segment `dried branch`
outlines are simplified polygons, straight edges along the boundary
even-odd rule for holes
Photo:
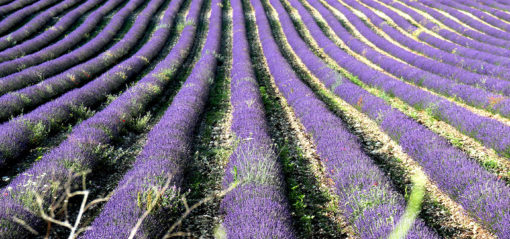
[[[164,185],[161,189],[156,192],[156,196],[150,203],[148,208],[137,221],[135,225],[132,229],[128,238],[129,239],[133,239],[137,232],[139,228],[142,224],[145,219],[151,212],[155,206],[162,195],[168,188],[170,184],[171,178],[172,177],[167,177],[167,179]]]
[[[173,232],[177,227],[181,225],[183,220],[195,209],[208,202],[217,198],[219,198],[223,197],[232,190],[239,185],[239,181],[235,183],[231,184],[231,186],[224,190],[223,190],[216,194],[214,194],[204,198],[190,207],[188,207],[185,197],[182,198],[184,204],[186,208],[186,211],[181,215],[177,221],[173,223],[173,224],[167,232],[163,237],[163,239],[167,239],[173,237],[187,235],[189,235],[189,233],[181,232]]]
[[[15,215],[13,218],[13,221],[17,223],[29,231],[33,234],[35,235],[39,235],[39,233],[29,225],[23,220],[18,218]]]
[[[83,172],[76,174],[69,174],[68,179],[64,185],[59,190],[55,190],[51,195],[51,200],[47,213],[45,209],[43,197],[38,192],[34,192],[36,202],[39,212],[39,216],[48,223],[45,238],[49,238],[52,226],[50,225],[54,224],[70,229],[69,239],[76,239],[80,234],[89,229],[89,227],[80,228],[80,223],[86,211],[93,206],[104,201],[108,201],[111,197],[113,192],[104,198],[99,198],[87,203],[90,191],[86,189],[86,179],[85,177],[88,172]],[[73,225],[70,223],[69,218],[68,207],[70,199],[81,195],[83,197],[81,202],[79,210]],[[24,220],[14,217],[13,221],[17,223],[35,235],[40,235],[37,231],[30,226]],[[71,192],[71,190],[73,183],[78,177],[82,177],[81,184],[83,190]],[[64,220],[58,220],[57,217],[62,214],[64,214]],[[56,193],[61,192],[60,195]]]

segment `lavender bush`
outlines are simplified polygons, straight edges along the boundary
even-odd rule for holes
[[[22,27],[14,31],[7,36],[2,37],[1,39],[8,40],[7,43],[13,45],[22,40],[30,36],[35,33],[47,24],[48,21],[52,18],[57,16],[63,12],[77,4],[82,2],[82,0],[67,0],[61,2],[41,13],[32,19],[28,22]],[[0,50],[6,49],[0,43]]]
[[[93,80],[95,76],[113,66],[121,59],[127,55],[143,38],[153,16],[152,15],[160,8],[163,1],[157,0],[155,4],[151,4],[137,19],[137,20],[127,33],[123,39],[118,42],[107,51],[97,56],[90,60],[69,69],[53,77],[51,77],[38,84],[21,89],[21,90],[10,92],[0,97],[0,106],[5,109],[0,114],[0,120],[4,120],[21,112],[25,109],[30,109],[72,89],[80,86],[87,82]]]
[[[496,55],[506,57],[510,54],[510,50],[488,43],[479,41],[466,36],[465,31],[457,32],[442,28],[432,22],[413,9],[399,2],[388,0],[379,0],[379,1],[396,8],[402,11],[410,16],[424,27],[437,33],[443,37],[457,44],[467,48],[476,49],[480,51],[484,51]],[[440,15],[435,17],[441,17]],[[484,35],[480,36],[483,38]]]
[[[33,212],[34,194],[39,192],[47,201],[50,191],[47,186],[65,182],[70,172],[79,172],[93,167],[100,159],[101,151],[111,145],[114,139],[120,135],[122,129],[135,120],[137,115],[143,112],[148,103],[160,95],[163,89],[172,78],[167,75],[182,63],[187,56],[194,39],[194,27],[190,30],[184,31],[178,43],[160,64],[156,68],[133,87],[129,89],[102,111],[75,127],[66,140],[41,158],[36,164],[12,181],[7,188],[2,189],[0,195],[9,195],[0,198],[0,235],[4,238],[17,238],[27,232],[11,221],[13,216],[23,217],[26,222],[35,227],[42,222]],[[160,24],[169,24],[168,19],[172,19],[180,5],[181,1],[172,1]],[[160,28],[152,37],[159,40],[150,46],[152,50],[159,42],[165,42],[169,36],[169,26]],[[197,18],[200,8],[200,1],[194,1],[191,9],[190,17]]]
[[[272,37],[271,29],[262,5],[259,1],[251,2],[255,8],[261,42],[271,72],[274,77],[276,84],[304,126],[307,132],[311,134],[317,146],[317,150],[325,166],[327,175],[333,179],[336,191],[339,196],[340,206],[344,211],[347,218],[354,227],[357,234],[362,238],[379,238],[387,236],[395,226],[399,217],[404,213],[405,203],[403,197],[393,190],[391,184],[368,156],[364,154],[356,137],[349,132],[343,122],[327,109],[326,105],[317,98],[314,94],[297,76],[281,54],[275,41]],[[422,220],[417,220],[412,228],[408,238],[437,238],[433,231],[425,226]],[[297,34],[288,15],[279,1],[270,1],[278,13],[278,19],[285,31],[292,31]],[[294,49],[302,53],[307,52],[306,59],[318,59],[308,48],[298,35],[286,36],[298,45]],[[331,71],[330,78],[338,75]]]
[[[40,82],[48,77],[61,72],[100,53],[107,44],[114,39],[116,35],[122,28],[137,7],[146,1],[138,0],[135,1],[131,1],[120,11],[116,13],[114,17],[104,29],[93,39],[82,46],[64,55],[52,60],[46,61],[48,56],[50,56],[55,52],[45,50],[37,52],[28,56],[0,64],[0,71],[1,75],[6,77],[0,78],[0,95]],[[62,52],[62,45],[56,45],[52,49],[58,48]],[[64,52],[70,49],[65,48]]]
[[[56,24],[45,31],[29,39],[27,39],[29,35],[25,33],[25,29],[29,30],[33,28],[32,25],[39,25],[37,20],[34,24],[27,25],[8,35],[0,38],[0,62],[11,60],[42,49],[45,45],[53,43],[52,41],[63,33],[73,25],[81,17],[87,12],[98,5],[103,3],[103,1],[97,0],[88,1],[64,15]],[[95,12],[100,12],[113,2],[116,2],[111,0],[102,7]],[[103,17],[94,13],[90,15],[90,17],[97,17],[96,21]]]
[[[172,1],[169,6],[163,18],[158,24],[161,27],[153,34],[151,38],[136,54],[125,60],[93,81],[80,88],[68,92],[60,97],[41,106],[27,114],[20,116],[1,125],[0,127],[7,130],[0,134],[0,165],[5,164],[9,160],[13,159],[20,155],[21,153],[35,145],[40,144],[42,139],[37,137],[38,131],[34,130],[36,127],[41,128],[45,131],[60,129],[60,124],[68,120],[70,116],[77,113],[75,110],[81,106],[92,106],[106,99],[106,95],[122,86],[145,68],[154,57],[158,54],[165,44],[170,34],[170,28],[180,6],[182,1]],[[183,56],[179,55],[179,57],[175,57],[176,62],[181,62]],[[181,48],[182,54],[187,53],[187,48]],[[162,0],[156,0],[153,4],[157,4]],[[146,11],[151,11],[150,6]]]
[[[499,50],[498,47],[487,45],[449,31],[445,29],[441,29],[437,26],[412,10],[402,5],[395,4],[395,6],[402,6],[401,10],[402,10],[418,22],[423,23],[423,27],[430,30],[436,29],[437,34],[445,38],[442,39],[426,32],[420,31],[420,29],[410,23],[404,18],[394,11],[376,1],[370,0],[359,0],[364,3],[382,12],[388,16],[401,28],[411,34],[415,34],[421,40],[435,47],[447,52],[451,52],[455,54],[473,59],[485,61],[497,66],[510,67],[510,59],[506,57],[502,56],[501,52],[505,53],[505,49]],[[478,46],[484,46],[484,49],[479,49]]]
[[[382,30],[395,40],[412,50],[423,54],[436,61],[443,62],[451,65],[454,67],[460,67],[468,71],[485,75],[499,77],[502,79],[506,79],[510,78],[510,71],[508,68],[500,66],[495,66],[476,59],[467,58],[454,54],[449,51],[443,51],[435,48],[406,36],[396,29],[388,25],[386,21],[382,19],[371,10],[365,7],[356,1],[352,0],[346,0],[345,3],[360,11],[368,17],[375,26]],[[454,68],[449,67],[452,72]],[[454,74],[459,78],[458,74]]]
[[[220,44],[221,28],[221,9],[219,0],[214,0],[211,4],[212,8],[207,39],[202,52],[202,57],[197,63],[192,72],[157,125],[150,131],[147,142],[142,152],[137,158],[131,170],[124,176],[112,197],[92,224],[92,229],[84,234],[83,238],[127,238],[131,230],[142,215],[152,204],[157,204],[136,234],[136,238],[142,238],[159,235],[169,226],[163,222],[168,222],[163,215],[175,206],[175,199],[183,182],[183,171],[189,156],[194,130],[205,107],[210,85],[214,75],[217,60],[213,52],[218,52]],[[202,1],[192,1],[192,5],[187,19],[196,23]],[[172,64],[174,59],[168,57],[163,61],[159,63],[156,72],[163,73]],[[162,188],[167,180],[170,180],[171,187],[163,193],[159,201],[154,201],[155,193]],[[196,26],[188,26],[184,29],[183,34],[190,35],[192,40]],[[159,80],[156,76],[150,76],[150,81],[155,85]]]
[[[348,80],[333,76],[336,73],[311,54],[300,56],[310,70],[330,89],[348,103],[356,107],[375,121],[387,134],[401,145],[405,152],[418,162],[433,181],[466,209],[477,220],[503,238],[510,236],[509,226],[510,210],[510,189],[501,181],[468,158],[466,154],[450,145],[442,138],[436,135],[425,127],[409,118],[399,111],[392,108],[381,99],[374,96]],[[330,40],[325,36],[308,11],[296,0],[290,0],[291,4],[299,13],[304,23],[321,48],[341,66],[359,77],[360,81],[394,92],[395,96],[406,95],[410,98],[415,97],[427,98],[432,101],[433,97],[427,96],[425,92],[409,88],[388,77],[378,76],[379,72],[372,70],[341,50]],[[293,45],[300,42],[295,34],[287,37]],[[297,54],[306,50],[297,49],[307,49],[303,44],[300,48],[294,47]],[[468,118],[466,113],[463,118]]]
[[[411,6],[425,12],[429,14],[437,20],[441,21],[445,25],[453,29],[457,32],[474,39],[479,41],[503,48],[508,48],[510,46],[510,42],[478,31],[470,29],[447,17],[438,11],[430,7],[420,3],[407,0],[400,1],[406,4],[406,5]]]
[[[507,21],[510,21],[510,14],[509,14],[504,11],[498,10],[500,9],[490,7],[484,4],[483,5],[483,1],[476,2],[474,1],[458,0],[454,0],[456,1],[467,6],[471,6],[484,12],[490,13],[492,15],[499,18],[503,19]]]
[[[6,0],[1,0],[4,1],[4,5],[0,6],[0,16],[3,17],[7,16],[10,13],[26,6],[31,4],[36,1],[34,0],[25,0],[15,1],[11,0],[8,2],[5,2]]]
[[[0,23],[0,36],[6,33],[18,23],[25,19],[31,15],[36,13],[41,10],[58,2],[57,0],[46,0],[38,1],[34,3],[34,0],[22,0],[20,1],[16,1],[9,4],[5,6],[0,7],[0,16],[2,21]],[[25,6],[29,4],[29,6]]]
[[[285,193],[285,182],[282,174],[282,170],[277,160],[268,131],[263,105],[258,86],[252,66],[249,53],[250,49],[246,37],[246,29],[241,0],[231,1],[233,12],[233,62],[231,76],[231,102],[233,113],[231,129],[238,141],[226,167],[226,174],[223,181],[225,189],[237,181],[243,182],[232,191],[227,194],[221,204],[221,209],[225,215],[222,224],[228,238],[295,238],[295,233],[292,224],[289,207]]]
[[[506,96],[510,95],[510,81],[502,80],[494,77],[486,76],[471,72],[440,62],[421,56],[405,50],[393,44],[375,33],[368,27],[355,15],[352,12],[337,1],[329,0],[328,3],[333,7],[343,13],[363,36],[378,47],[393,56],[402,59],[406,64],[392,59],[373,50],[368,53],[368,46],[362,48],[356,47],[350,47],[355,51],[365,56],[399,77],[416,78],[434,78],[433,74],[426,74],[429,72],[445,77],[453,81],[483,88],[490,91],[499,92]],[[380,60],[384,58],[384,62],[389,63],[395,67],[388,69]],[[353,38],[337,32],[336,33],[343,39]],[[414,72],[414,77],[408,76]],[[341,32],[348,32],[346,29]],[[395,68],[399,68],[398,72]],[[407,67],[404,69],[401,67]]]
[[[448,1],[440,1],[441,4],[449,6],[455,9],[457,9],[470,13],[474,16],[478,18],[478,19],[474,18],[472,21],[484,22],[485,23],[493,26],[497,28],[502,31],[509,31],[510,29],[510,24],[507,23],[493,16],[475,8],[469,7],[463,4],[456,2],[459,0],[455,0],[450,2]],[[503,15],[508,17],[508,14]],[[494,31],[494,28],[490,30]]]
[[[439,9],[444,12],[456,18],[465,24],[482,33],[504,40],[508,43],[510,39],[510,33],[504,31],[500,29],[495,28],[488,25],[484,24],[478,20],[459,11],[451,6],[455,6],[456,8],[460,8],[463,10],[461,6],[457,4],[453,1],[445,6],[444,1],[439,1],[437,2],[425,0],[420,2],[432,8]],[[488,18],[484,21],[490,20],[492,19]],[[477,16],[476,12],[474,15]]]
[[[496,120],[478,115],[447,100],[383,74],[362,64],[353,65],[351,62],[350,65],[342,66],[352,73],[358,76],[360,80],[367,84],[381,89],[391,95],[398,97],[412,106],[420,110],[427,110],[435,117],[440,120],[445,121],[463,133],[478,140],[488,147],[493,148],[499,153],[506,157],[510,157],[510,127],[507,125]],[[341,24],[322,4],[314,0],[308,1],[319,12],[336,34],[340,38],[352,49],[359,53],[365,52],[364,56],[370,59],[378,59],[379,54],[349,34]],[[439,80],[431,80],[428,78],[414,78],[410,77],[417,85],[438,85],[430,88],[450,87]],[[410,68],[401,69],[393,62],[381,60],[377,62],[382,65],[386,69],[393,69],[389,72],[399,72],[407,75],[416,72],[406,72]],[[467,91],[458,93],[468,95],[458,98],[467,98],[471,92]],[[359,63],[355,58],[348,56],[352,61]],[[471,97],[476,97],[476,95],[471,95]],[[403,78],[404,81],[409,78]],[[363,66],[363,70],[359,67]]]

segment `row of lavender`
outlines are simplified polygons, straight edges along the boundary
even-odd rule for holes
[[[393,44],[386,39],[378,35],[368,27],[352,12],[337,1],[327,1],[327,3],[345,15],[349,20],[363,36],[373,43],[379,48],[398,58],[400,58],[409,64],[425,71],[440,75],[461,83],[479,87],[506,95],[510,95],[510,82],[493,77],[470,72],[458,67],[453,66],[424,57],[405,50]],[[419,77],[428,78],[433,76],[424,72],[417,76]],[[417,71],[411,68],[410,69],[401,70],[405,72]],[[405,64],[401,64],[397,67],[405,66]],[[367,52],[367,57],[370,57],[369,53]],[[392,74],[395,70],[391,69]],[[392,64],[398,63],[394,61]]]
[[[334,72],[311,52],[303,41],[301,41],[291,22],[283,19],[284,12],[276,1],[271,1],[278,10],[282,24],[287,23],[283,28],[288,39],[294,39],[290,43],[296,53],[311,71],[339,96],[351,105],[360,107],[361,111],[376,121],[380,127],[402,146],[404,150],[418,162],[438,185],[442,189],[450,194],[452,198],[462,204],[472,215],[497,234],[503,237],[510,235],[508,221],[510,214],[508,198],[510,191],[506,185],[467,157],[464,153],[454,148],[443,139],[397,110],[393,109],[382,100],[371,95],[361,88],[345,79],[337,78]],[[342,67],[359,77],[361,81],[371,85],[375,85],[392,92],[398,97],[405,96],[431,98],[424,92],[387,77],[382,77],[380,73],[367,67],[340,49],[330,40],[326,37],[309,12],[296,0],[290,0],[291,4],[299,13],[304,23],[321,48]],[[362,105],[358,105],[359,98],[363,99]]]
[[[115,191],[112,197],[104,207],[101,213],[92,224],[92,229],[85,234],[82,238],[127,238],[130,231],[145,211],[155,204],[160,205],[154,208],[137,233],[137,237],[149,237],[153,238],[164,233],[165,225],[169,224],[165,214],[175,206],[176,198],[182,185],[184,168],[188,161],[193,134],[201,115],[204,110],[209,91],[209,87],[214,76],[217,60],[214,53],[219,51],[221,32],[221,8],[219,0],[213,0],[211,4],[211,15],[209,23],[209,31],[200,59],[165,113],[158,124],[150,131],[147,142],[143,150],[134,163],[132,168],[124,177]],[[173,65],[175,54],[171,54],[153,71],[163,73],[170,69],[168,67]],[[199,8],[202,1],[193,1],[187,20],[196,22]],[[185,28],[183,32],[184,41],[191,43],[196,29],[196,24]],[[150,199],[156,197],[156,192],[163,190],[167,182],[169,187],[161,195],[159,200],[154,202]],[[150,77],[154,84],[159,80],[157,76]]]
[[[373,24],[382,30],[392,38],[401,44],[402,44],[409,48],[437,61],[443,62],[453,66],[460,67],[472,72],[499,77],[504,79],[509,77],[510,73],[508,69],[502,66],[498,66],[476,59],[460,56],[449,51],[443,51],[416,40],[403,34],[398,30],[387,24],[387,22],[372,11],[359,2],[354,0],[342,1],[351,7],[360,11],[368,17]],[[371,3],[378,4],[372,0]],[[410,29],[403,28],[409,31]],[[414,26],[412,28],[417,29]]]
[[[108,94],[114,92],[127,83],[146,67],[154,57],[158,55],[160,51],[165,45],[172,29],[170,29],[180,7],[180,1],[172,1],[168,8],[162,21],[157,24],[161,27],[153,33],[151,38],[137,53],[82,87],[68,92],[56,99],[44,104],[27,114],[20,116],[1,125],[0,128],[5,129],[0,140],[0,164],[3,165],[9,160],[14,159],[23,152],[42,142],[34,140],[37,132],[33,130],[34,126],[39,125],[48,131],[51,130],[55,132],[59,132],[62,123],[77,116],[73,116],[80,106],[90,107],[96,105],[105,99]],[[141,14],[153,12],[162,4],[163,0],[152,0],[149,5]],[[148,19],[146,18],[141,18],[135,24],[145,25]],[[137,37],[133,35],[127,37]]]
[[[448,54],[431,47],[426,48],[436,50],[435,52],[441,54],[438,61],[407,51],[397,46],[375,33],[348,9],[342,5],[337,1],[329,1],[332,7],[342,12],[351,21],[361,34],[373,43],[379,48],[385,51],[389,54],[402,60],[406,63],[394,59],[371,49],[367,46],[362,44],[356,47],[352,44],[348,44],[356,53],[365,55],[364,56],[390,73],[405,80],[427,88],[444,95],[458,98],[464,102],[474,106],[498,113],[506,117],[510,117],[510,99],[501,95],[492,93],[480,88],[486,88],[487,90],[502,89],[504,95],[508,95],[510,91],[510,82],[504,80],[471,72],[464,70],[460,67],[440,62]],[[360,5],[355,0],[350,1],[343,1],[354,7],[359,8],[364,14],[368,15],[373,22],[387,33],[394,39],[407,45],[411,45],[413,49],[418,48],[420,44],[409,38],[400,34],[398,31],[387,25],[383,21],[370,11]],[[460,59],[452,59],[451,63],[460,64],[466,61]],[[349,41],[349,36],[342,34],[344,41]],[[493,99],[500,99],[495,105]],[[501,73],[501,69],[507,70],[502,68],[495,71]],[[447,78],[445,78],[435,75],[438,74]],[[489,66],[484,69],[490,69]]]
[[[350,64],[346,66],[342,66],[359,77],[362,81],[371,86],[383,89],[386,92],[399,98],[410,105],[419,109],[428,109],[439,119],[448,123],[465,134],[478,140],[488,147],[493,148],[502,155],[509,156],[510,150],[510,127],[496,120],[478,115],[449,101],[396,79],[383,74],[363,64],[356,66]],[[371,59],[377,59],[384,56],[367,46],[362,42],[351,35],[349,33],[328,9],[318,1],[309,1],[310,5],[325,19],[330,28],[334,30],[335,36],[341,39],[352,49],[359,53],[365,52],[364,56]],[[387,60],[381,60],[377,62],[390,68],[394,68],[394,63]],[[433,81],[427,84],[436,85],[438,89],[443,82],[439,81]],[[420,78],[418,81],[428,82],[429,78]],[[322,32],[311,34],[315,37],[324,34]],[[397,68],[396,71],[407,73]],[[312,19],[308,23],[313,24]],[[353,61],[355,58],[349,56]]]
[[[475,2],[471,3],[464,1],[460,0],[456,0],[451,2],[441,1],[440,0],[441,4],[447,5],[455,8],[469,13],[479,19],[477,20],[482,20],[487,24],[491,25],[504,31],[510,30],[510,25],[494,16],[492,14],[486,13],[483,9],[488,9],[483,7],[483,5]],[[510,14],[502,12],[499,12],[501,17],[504,19],[508,19],[510,16]],[[477,7],[475,8],[469,7],[473,6]],[[471,20],[476,20],[475,18]],[[483,10],[477,9],[480,8]]]
[[[383,3],[387,6],[390,6],[408,15],[417,22],[425,28],[438,34],[442,37],[448,40],[457,45],[467,48],[476,49],[479,51],[486,52],[497,56],[501,56],[500,58],[496,58],[496,62],[503,62],[499,60],[501,59],[510,53],[510,50],[503,48],[490,44],[483,42],[477,40],[464,35],[464,32],[456,32],[454,29],[453,31],[439,26],[434,22],[424,16],[419,12],[411,7],[401,3],[397,1],[385,0],[379,0],[377,1]],[[466,54],[472,53],[471,51],[467,52],[461,50],[464,48],[459,48],[459,53]]]
[[[478,12],[478,14],[483,14],[484,17],[488,17],[492,19],[489,22],[497,21],[501,21],[499,20],[503,19],[507,21],[510,20],[510,14],[509,14],[504,11],[500,10],[496,7],[491,7],[488,5],[484,5],[483,1],[477,2],[468,1],[464,0],[455,0],[458,2],[462,4],[467,6],[471,6],[483,12]]]
[[[24,219],[35,226],[40,223],[40,219],[33,214],[34,192],[42,194],[45,201],[49,200],[48,190],[44,185],[65,181],[71,172],[88,168],[93,168],[99,159],[98,147],[106,147],[112,143],[114,139],[120,135],[123,128],[135,120],[136,116],[142,113],[148,104],[162,93],[165,87],[173,78],[167,73],[179,67],[186,58],[192,44],[196,28],[189,26],[190,30],[185,30],[179,41],[169,54],[153,72],[124,93],[116,100],[103,110],[73,129],[71,133],[65,141],[47,154],[31,168],[11,182],[8,187],[2,190],[2,208],[0,212],[0,221],[2,225],[0,232],[3,238],[17,238],[27,232],[11,221],[13,214]],[[159,28],[154,34],[148,44],[143,47],[141,51],[153,55],[157,54],[169,37],[170,27],[180,6],[183,1],[172,1],[159,24],[166,27]],[[201,1],[193,1],[188,18],[197,22],[201,7]],[[141,68],[134,63],[145,61],[139,59],[144,54],[139,54],[131,60],[121,64],[124,69],[132,67]],[[135,73],[125,72],[126,76],[131,76]],[[148,8],[153,4],[159,4],[151,1]],[[104,94],[99,91],[94,94]],[[118,72],[122,72],[119,68]]]
[[[465,6],[463,5],[470,5],[485,10],[487,10],[492,13],[496,13],[500,17],[510,19],[510,14],[493,9],[476,2],[467,2],[462,0],[455,0],[461,3],[457,3],[454,1],[440,1],[444,4],[437,3],[433,3],[429,1],[424,1],[425,4],[430,6],[441,7],[441,9],[445,10],[449,13],[454,13],[461,21],[478,27],[482,32],[486,28],[489,32],[494,31],[498,31],[498,35],[502,34],[503,32],[480,22],[483,21],[503,29],[508,29],[510,25],[488,14],[474,8]],[[443,17],[437,19],[443,20],[443,23],[460,32],[458,33],[464,34],[465,30],[461,30],[461,25],[448,19],[443,16]],[[495,54],[501,54],[503,55],[509,50],[485,45],[487,49],[494,49],[499,52],[489,51]],[[414,7],[420,6],[420,9],[432,14],[436,17],[441,15],[433,9],[418,5]],[[481,19],[476,19],[466,15],[448,6],[456,7],[472,14]],[[409,9],[407,11],[413,12],[412,17],[424,18],[410,9]],[[435,25],[429,22],[427,25]],[[440,31],[448,31],[444,29]],[[486,50],[482,48],[481,50]]]
[[[285,193],[285,182],[269,134],[263,105],[250,57],[250,48],[247,40],[244,14],[241,0],[233,0],[231,4],[233,12],[233,33],[231,85],[231,102],[233,113],[231,129],[235,136],[236,147],[227,164],[223,184],[226,189],[237,182],[241,182],[234,190],[228,193],[222,201],[221,208],[224,215],[223,226],[229,238],[295,238],[289,207]]]
[[[24,0],[16,1],[10,0],[10,2],[8,2],[4,5],[0,7],[0,19],[14,12],[19,9],[31,4],[32,3],[36,1],[34,0]],[[5,1],[7,0],[2,0]]]
[[[94,8],[102,5],[103,1],[88,1],[62,17],[61,17],[57,23],[39,34],[35,35],[28,39],[27,38],[32,31],[33,25],[38,25],[38,22],[31,23],[35,20],[32,20],[22,27],[6,36],[0,37],[0,62],[11,60],[27,55],[40,50],[51,44],[61,44],[53,42],[57,37],[61,37],[63,33],[75,24],[77,20],[89,11]],[[96,25],[98,21],[102,19],[105,14],[116,6],[111,3],[115,1],[110,1],[89,15],[89,19],[83,22],[80,26],[82,27],[88,24]],[[81,32],[82,36],[89,32]],[[72,37],[72,39],[76,39],[76,37]]]
[[[385,0],[381,0],[382,3],[372,0],[359,0],[364,4],[378,10],[393,20],[397,26],[411,34],[416,35],[418,39],[438,49],[442,50],[446,53],[450,53],[472,59],[484,61],[492,64],[496,66],[502,66],[506,67],[510,66],[510,59],[503,56],[506,51],[490,45],[485,45],[482,43],[447,30],[448,29],[442,29],[432,22],[428,21],[421,15],[409,8],[397,2],[394,3],[394,6],[399,6],[402,11],[417,22],[423,24],[423,26],[416,26],[412,24],[407,20],[396,12],[387,7],[390,5],[383,5],[383,3],[388,4],[393,2]],[[437,33],[437,36],[425,31],[421,29],[426,29]],[[499,55],[502,51],[503,55]],[[482,69],[476,68],[478,70]]]
[[[15,116],[24,110],[33,108],[50,100],[70,90],[80,86],[94,79],[97,75],[114,66],[121,60],[128,56],[131,51],[141,42],[143,43],[144,36],[150,35],[147,31],[154,13],[159,9],[162,2],[160,4],[150,6],[150,11],[146,11],[140,14],[132,28],[126,33],[124,38],[118,42],[107,51],[83,63],[69,69],[55,76],[46,79],[38,84],[21,89],[16,91],[12,91],[0,97],[0,106],[5,109],[0,114],[0,121]],[[70,56],[79,58],[81,56],[78,51],[77,53],[70,53]],[[143,1],[131,1],[135,5]],[[59,61],[54,63],[59,66]],[[98,41],[106,40],[100,38]],[[87,50],[90,46],[85,46]],[[25,80],[27,78],[19,78]],[[89,43],[94,43],[94,40]],[[120,17],[125,16],[121,14]]]
[[[38,14],[42,10],[57,3],[59,0],[42,0],[20,10],[10,14],[10,15],[2,19],[0,18],[2,20],[0,23],[0,35],[7,33],[10,29],[15,27],[19,23],[30,17],[34,14]],[[15,8],[9,8],[5,7],[7,8],[0,9],[0,17],[4,14],[1,12],[7,12]],[[12,5],[15,6],[16,2]],[[16,4],[19,6],[21,3]]]
[[[473,16],[477,17],[481,16],[486,17],[487,15],[476,11],[458,4],[453,1],[449,3],[445,1],[431,1],[427,0],[425,1],[421,1],[423,5],[425,5],[435,9],[439,9],[444,12],[451,16],[456,18],[466,25],[482,33],[492,37],[504,40],[506,43],[510,43],[510,34],[506,28],[510,25],[503,22],[493,18],[488,17],[483,19],[483,22],[458,10],[464,10],[465,12],[473,14]],[[486,23],[497,24],[500,29],[489,25]]]
[[[387,236],[392,231],[396,224],[396,220],[387,220],[391,218],[399,218],[404,213],[405,203],[403,197],[396,192],[384,174],[363,151],[358,140],[347,130],[346,125],[331,112],[298,77],[281,53],[272,35],[272,30],[264,12],[263,4],[259,1],[252,1],[256,14],[259,36],[266,59],[277,86],[290,105],[305,128],[312,136],[324,165],[328,176],[333,179],[340,203],[339,208],[343,209],[346,217],[355,228],[356,234],[363,238],[378,238]],[[435,232],[427,227],[421,220],[416,220],[409,234],[409,238],[437,238]],[[278,1],[270,1],[278,12],[279,19],[284,29],[294,29],[288,15],[282,15],[283,8]],[[299,51],[306,51],[308,46],[297,35],[291,38],[293,43],[300,45]],[[330,72],[329,77],[340,77],[337,73]],[[312,54],[306,57],[310,59],[316,56]]]
[[[430,2],[423,2],[427,4],[423,4],[407,0],[403,0],[401,1],[407,5],[425,12],[442,22],[443,24],[464,35],[482,42],[494,45],[499,47],[506,48],[510,47],[510,42],[506,40],[479,31],[472,28],[469,28],[450,18],[446,16],[440,12],[430,7],[431,6],[437,6]],[[444,10],[451,14],[458,16],[462,15],[457,12],[445,6]]]
[[[11,33],[7,36],[2,37],[2,40],[10,40],[6,42],[11,46],[35,33],[43,27],[47,26],[47,22],[51,20],[52,18],[57,16],[68,9],[71,8],[79,3],[82,3],[82,0],[66,0],[46,10],[32,19],[20,28]],[[7,29],[13,27],[6,25],[11,23],[5,22],[0,23],[0,26]],[[0,43],[0,50],[6,49]],[[89,4],[79,4],[82,6],[91,5]]]
[[[135,9],[146,1],[130,1],[122,10],[117,13],[110,23],[94,39],[77,49],[55,59],[51,60],[53,54],[61,54],[69,50],[70,45],[52,45],[50,49],[44,49],[28,56],[16,59],[12,61],[4,62],[0,64],[0,72],[2,72],[4,77],[0,79],[0,95],[40,82],[49,77],[61,72],[94,56],[103,50],[106,45],[113,40],[117,34],[127,22]],[[74,31],[73,34],[79,38],[84,38],[80,31]],[[93,29],[96,25],[83,25],[83,28]],[[59,42],[60,43],[69,43],[69,41]],[[143,18],[150,18],[142,14]],[[107,55],[106,60],[111,56]]]

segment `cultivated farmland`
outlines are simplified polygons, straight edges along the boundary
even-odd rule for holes
[[[0,239],[39,238],[251,238],[510,238],[510,2],[501,0],[101,0],[0,0]]]

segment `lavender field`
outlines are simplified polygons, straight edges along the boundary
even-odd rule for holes
[[[0,0],[0,239],[41,238],[99,239],[174,238],[510,238],[510,0],[36,0]]]

